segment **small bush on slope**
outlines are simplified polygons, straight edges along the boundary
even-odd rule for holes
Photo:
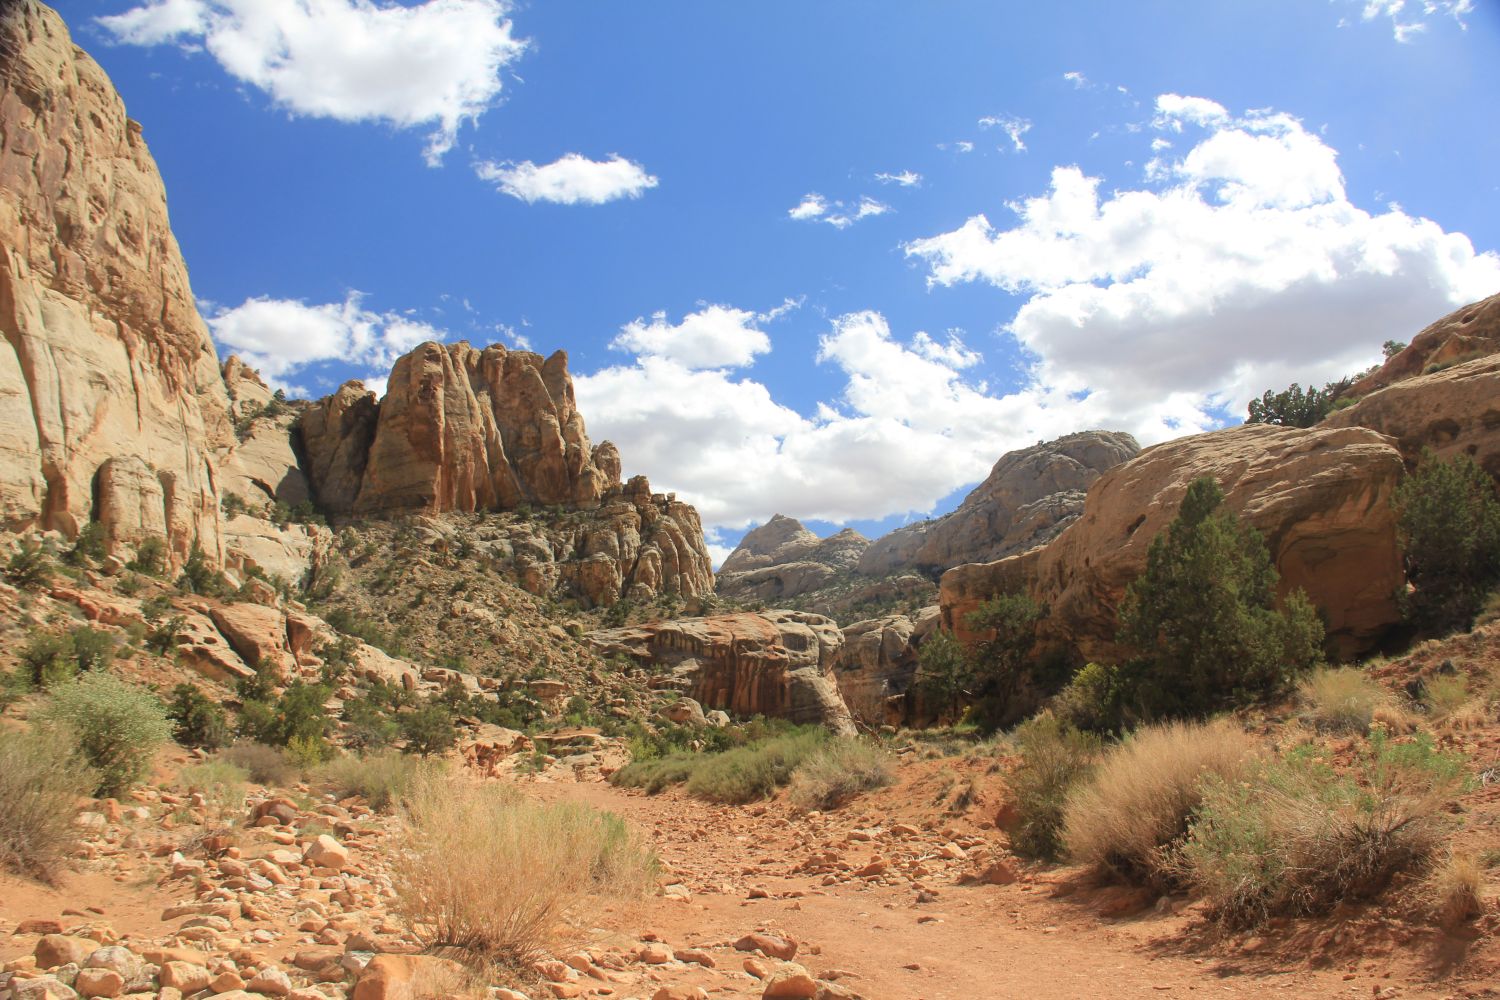
[[[658,866],[654,855],[619,817],[576,804],[543,804],[527,800],[507,786],[428,778],[415,784],[404,807],[404,829],[393,867],[398,904],[413,925],[428,929],[428,946],[459,948],[474,959],[520,965],[533,959],[546,948],[566,909],[587,899],[594,906],[600,897],[632,898],[644,895],[653,884]]]
[[[147,691],[128,684],[109,674],[88,673],[56,690],[43,712],[44,719],[65,729],[72,735],[78,755],[98,773],[97,795],[117,796],[144,775],[156,750],[170,737],[171,729],[164,707]]]
[[[768,797],[789,781],[796,768],[829,738],[827,731],[814,725],[790,729],[725,751],[713,753],[678,753],[636,761],[612,775],[610,781],[620,787],[638,787],[654,794],[673,784],[686,784],[688,793],[711,801],[741,803]],[[779,726],[745,728],[752,732],[782,730]]]
[[[181,746],[215,749],[227,746],[231,741],[230,730],[224,710],[200,691],[195,685],[183,682],[174,687],[168,715],[174,724],[174,737]]]
[[[790,800],[795,807],[804,811],[833,809],[846,803],[864,792],[893,784],[894,776],[889,755],[880,748],[856,739],[840,739],[831,741],[805,759],[792,775],[788,792]]]
[[[1062,834],[1067,798],[1073,787],[1086,778],[1098,759],[1101,749],[1100,737],[1084,732],[1046,713],[1029,720],[1016,729],[1012,739],[1023,760],[1007,778],[1017,811],[1017,823],[1009,835],[1013,849],[1024,856],[1055,860],[1062,851]]]
[[[1306,705],[1307,716],[1321,731],[1366,733],[1375,720],[1378,710],[1392,708],[1393,699],[1389,693],[1369,677],[1364,670],[1354,667],[1318,669],[1299,685],[1299,694]]]
[[[1220,719],[1205,723],[1174,723],[1142,728],[1108,751],[1088,779],[1069,794],[1064,810],[1063,841],[1069,856],[1100,871],[1162,887],[1174,882],[1174,873],[1163,864],[1163,852],[1182,840],[1201,801],[1203,779],[1213,774],[1233,784],[1246,774],[1257,752],[1257,743],[1230,720]]]
[[[92,792],[100,779],[75,756],[65,734],[36,730],[24,733],[3,728],[0,732],[0,869],[46,881],[53,881],[75,840],[76,800]]]
[[[293,763],[281,748],[241,739],[221,752],[214,758],[245,770],[252,781],[264,785],[285,785],[293,777],[295,770]]]
[[[1308,745],[1278,760],[1260,761],[1246,778],[1214,774],[1204,776],[1201,805],[1186,838],[1167,863],[1184,882],[1206,894],[1212,916],[1232,926],[1251,926],[1273,915],[1324,913],[1342,901],[1372,898],[1386,888],[1395,874],[1424,868],[1449,828],[1445,804],[1465,784],[1461,757],[1435,750],[1430,736],[1421,733],[1409,743],[1392,743],[1378,726],[1353,773],[1339,774]]]
[[[202,794],[207,802],[221,815],[239,811],[244,806],[248,771],[222,760],[211,760],[204,763],[183,768],[178,775],[177,784],[189,792]]]

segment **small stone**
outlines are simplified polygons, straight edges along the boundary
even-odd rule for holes
[[[741,951],[759,951],[768,957],[784,960],[791,960],[797,953],[798,945],[795,940],[757,932],[745,936],[734,943],[734,949]]]
[[[209,987],[214,993],[219,994],[244,990],[245,982],[237,972],[226,971],[214,977]]]
[[[276,997],[287,997],[292,991],[291,982],[287,974],[276,968],[266,968],[259,971],[256,976],[252,978],[247,987],[249,992]]]
[[[676,985],[678,986],[668,985],[659,988],[652,996],[652,1000],[707,1000],[708,996],[707,992],[700,987]]]
[[[160,977],[161,986],[179,990],[185,995],[195,993],[209,986],[212,978],[207,968],[199,964],[177,961],[169,961],[162,966]]]
[[[50,969],[69,964],[83,965],[91,954],[99,948],[99,943],[87,938],[57,934],[47,934],[38,941],[33,952],[37,962],[37,968]]]
[[[637,951],[637,958],[641,963],[651,965],[659,965],[664,964],[672,960],[672,952],[663,945],[656,943],[651,943],[645,945]]]
[[[309,844],[304,857],[305,861],[315,866],[341,871],[348,867],[350,860],[349,850],[328,834],[322,834]]]
[[[96,997],[109,998],[117,997],[124,992],[125,980],[118,972],[103,968],[86,968],[79,972],[74,982],[74,989],[82,996],[88,998]]]
[[[673,953],[676,960],[680,962],[695,964],[708,968],[716,968],[716,963],[713,957],[706,950],[690,948],[677,950]]]

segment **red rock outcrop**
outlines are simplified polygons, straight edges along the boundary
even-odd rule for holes
[[[835,659],[835,674],[839,690],[854,717],[871,726],[909,724],[917,720],[921,711],[920,699],[912,689],[919,666],[920,643],[939,628],[940,609],[935,606],[922,609],[914,615],[895,615],[855,623],[843,628],[844,643]]]
[[[524,503],[576,505],[594,503],[619,483],[619,457],[610,447],[598,465],[576,405],[565,351],[547,357],[494,345],[477,351],[465,342],[444,345],[429,341],[396,361],[382,401],[349,386],[312,406],[299,425],[314,489],[321,506],[334,513],[381,514],[403,511],[424,512],[510,510]]]
[[[678,619],[592,633],[587,639],[603,656],[624,655],[644,665],[667,669],[660,686],[677,689],[709,709],[720,709],[741,715],[762,714],[805,723],[819,723],[845,734],[854,732],[849,711],[841,696],[832,670],[844,637],[835,622],[822,616],[792,611],[771,611],[760,614],[740,614]]]
[[[1262,533],[1278,570],[1282,593],[1301,587],[1325,615],[1330,637],[1345,653],[1361,648],[1398,618],[1394,597],[1403,580],[1390,499],[1403,473],[1402,457],[1390,439],[1364,428],[1286,428],[1263,425],[1246,425],[1159,444],[1102,476],[1089,491],[1083,515],[1047,546],[992,563],[960,566],[945,573],[940,584],[943,626],[971,639],[964,620],[968,612],[996,593],[1025,589],[1051,607],[1041,637],[1074,648],[1084,658],[1115,660],[1116,611],[1127,585],[1144,570],[1149,543],[1175,517],[1189,483],[1200,475],[1213,475],[1226,493],[1226,506]]]
[[[185,266],[170,228],[163,184],[137,123],[127,118],[123,103],[99,65],[73,45],[60,16],[34,0],[14,0],[0,6],[0,332],[0,523],[13,530],[38,527],[76,534],[97,505],[112,545],[129,544],[148,534],[164,534],[178,559],[197,541],[214,558],[220,550],[213,451],[231,441],[227,396],[208,332],[195,307]]]

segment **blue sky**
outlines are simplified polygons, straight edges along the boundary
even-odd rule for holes
[[[1004,451],[1089,426],[1129,430],[1148,443],[1237,420],[1261,388],[1331,378],[1377,360],[1382,340],[1402,339],[1462,302],[1500,291],[1500,120],[1500,8],[1490,0],[1263,0],[1240,3],[621,3],[323,0],[82,0],[57,4],[76,37],[109,71],[162,168],[177,236],[221,351],[247,354],[275,383],[318,396],[348,377],[372,377],[427,337],[568,350],[591,437],[619,443],[626,468],[696,502],[720,550],[776,511],[802,518],[823,534],[846,522],[870,534],[952,507]]]

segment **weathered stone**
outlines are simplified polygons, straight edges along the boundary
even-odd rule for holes
[[[92,953],[99,948],[98,942],[88,938],[59,934],[50,934],[42,937],[36,944],[33,953],[39,969],[51,969],[70,964],[83,965]]]
[[[917,720],[922,714],[921,700],[913,686],[919,663],[920,643],[938,629],[941,609],[934,606],[922,609],[914,616],[899,615],[853,623],[843,629],[844,642],[835,659],[835,675],[841,695],[855,717],[870,725],[900,725]]]
[[[592,633],[588,641],[603,655],[624,655],[641,663],[669,669],[668,683],[705,706],[745,715],[761,714],[826,725],[840,732],[853,733],[852,723],[833,676],[832,665],[843,638],[835,622],[821,616],[793,611],[769,611],[762,614],[739,614],[702,618],[684,618]]]
[[[1279,573],[1281,593],[1300,587],[1325,616],[1330,638],[1346,653],[1364,647],[1398,617],[1394,597],[1403,580],[1390,499],[1403,471],[1401,456],[1388,438],[1362,428],[1288,428],[1265,425],[1246,425],[1159,444],[1102,476],[1090,490],[1083,516],[1045,547],[995,562],[957,567],[942,577],[942,621],[964,639],[975,639],[965,623],[966,614],[997,593],[1025,590],[1051,609],[1039,632],[1041,640],[1072,648],[1083,658],[1117,662],[1116,611],[1128,584],[1143,572],[1149,543],[1175,517],[1190,481],[1202,475],[1214,476],[1226,494],[1225,506],[1262,533]]]

